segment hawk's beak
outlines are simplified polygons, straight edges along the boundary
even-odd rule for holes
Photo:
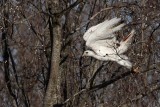
[[[82,55],[82,57],[85,57],[86,56],[84,52]]]

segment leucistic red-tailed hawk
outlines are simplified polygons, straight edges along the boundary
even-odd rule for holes
[[[105,20],[105,21],[97,25],[93,26],[86,31],[83,37],[83,38],[86,42],[86,46],[90,48],[92,50],[86,50],[83,54],[83,56],[90,56],[95,58],[99,60],[108,61],[114,61],[121,65],[126,67],[130,69],[132,68],[132,64],[129,60],[129,58],[125,55],[122,54],[127,51],[132,41],[132,39],[135,33],[135,30],[132,30],[131,32],[125,40],[118,41],[114,33],[117,31],[121,30],[124,25],[125,25],[124,23],[120,24],[118,24],[121,20],[121,18],[114,18],[110,20]]]

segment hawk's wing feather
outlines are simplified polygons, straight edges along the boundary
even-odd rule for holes
[[[97,41],[106,40],[106,41],[110,39],[107,38],[113,38],[115,37],[114,32],[115,32],[121,29],[124,25],[125,24],[121,24],[115,27],[112,27],[116,24],[119,23],[121,19],[119,18],[114,18],[108,21],[109,20],[107,20],[97,25],[92,27],[88,30],[87,31],[84,35],[83,37],[86,42],[86,45],[89,47]]]

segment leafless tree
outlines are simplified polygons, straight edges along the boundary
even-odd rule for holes
[[[160,71],[160,12],[160,0],[99,0],[22,0],[0,0],[0,25],[1,31],[0,35],[1,39],[0,58],[0,106],[5,107],[58,107],[109,107],[156,107],[160,106]],[[132,45],[127,53],[137,72],[130,71],[114,62],[107,61],[103,62],[90,57],[82,57],[82,53],[86,50],[85,43],[83,39],[83,35],[88,28],[113,17],[120,17],[125,21],[126,25],[123,30],[116,32],[118,39],[125,38],[132,28],[136,30],[136,33]]]

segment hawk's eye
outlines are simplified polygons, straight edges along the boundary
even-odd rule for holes
[[[88,52],[85,53],[88,54]]]

